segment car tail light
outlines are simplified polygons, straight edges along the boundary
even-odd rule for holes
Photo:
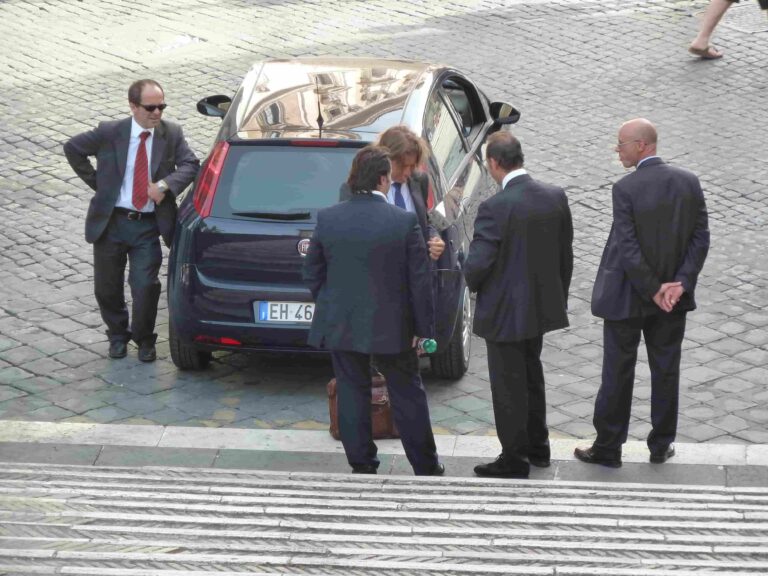
[[[194,337],[194,341],[199,343],[206,344],[213,344],[231,346],[240,346],[243,344],[240,341],[232,338],[224,337],[217,337],[205,335],[198,335]]]
[[[194,206],[197,212],[204,218],[210,215],[211,209],[219,179],[229,147],[228,142],[220,142],[215,145],[209,158],[205,164],[200,180],[199,184],[194,194],[193,201]]]

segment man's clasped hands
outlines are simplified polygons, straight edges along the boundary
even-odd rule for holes
[[[662,284],[657,292],[653,297],[653,300],[659,308],[668,313],[672,311],[674,307],[678,302],[685,290],[684,289],[681,282],[668,282]]]

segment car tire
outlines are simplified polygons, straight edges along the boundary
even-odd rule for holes
[[[176,334],[172,321],[169,325],[169,344],[172,361],[180,370],[195,370],[197,371],[205,369],[209,364],[212,358],[212,353],[208,351],[199,351],[188,345],[182,343]]]
[[[465,285],[462,297],[462,304],[460,313],[458,314],[452,337],[446,349],[430,357],[432,373],[439,378],[453,380],[461,378],[468,371],[471,346],[471,337],[472,315],[470,294],[468,289]]]

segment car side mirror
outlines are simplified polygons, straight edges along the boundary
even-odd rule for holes
[[[202,99],[196,103],[197,111],[203,115],[215,117],[224,117],[226,114],[232,102],[230,97],[225,95],[214,95]]]
[[[510,104],[503,102],[493,102],[490,106],[490,114],[493,119],[495,124],[499,125],[514,124],[519,120],[521,115],[519,111]]]

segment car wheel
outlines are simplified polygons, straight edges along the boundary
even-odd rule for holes
[[[207,351],[199,351],[188,345],[182,343],[176,334],[172,321],[169,325],[169,344],[172,360],[177,367],[182,370],[203,370],[208,366],[212,358],[212,353]]]
[[[471,346],[471,337],[472,315],[470,294],[469,289],[465,286],[462,298],[462,309],[458,316],[452,337],[446,349],[430,357],[432,371],[438,378],[455,380],[460,378],[468,371]]]

